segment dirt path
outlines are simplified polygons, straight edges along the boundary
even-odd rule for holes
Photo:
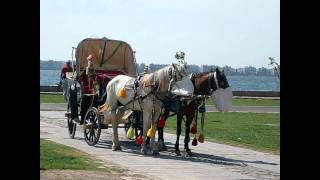
[[[143,175],[147,178],[154,179],[280,179],[280,156],[273,155],[221,144],[209,142],[202,143],[197,146],[191,146],[194,156],[188,158],[183,150],[180,157],[175,156],[174,149],[175,135],[165,133],[166,144],[168,147],[168,151],[160,152],[160,156],[153,156],[149,155],[145,156],[141,155],[139,148],[134,142],[125,138],[124,130],[119,128],[119,134],[121,142],[122,151],[113,152],[111,149],[111,143],[112,129],[102,131],[99,143],[95,146],[89,146],[84,142],[81,126],[77,126],[77,131],[75,139],[69,139],[66,127],[66,120],[62,111],[40,111],[40,137],[44,138],[79,149],[100,159],[106,162],[111,162],[123,168],[128,169],[132,174],[131,178],[135,175]],[[183,144],[183,137],[180,137],[180,144]]]
[[[121,174],[116,174],[109,172],[98,171],[78,170],[43,170],[41,171],[40,172],[40,179],[43,180],[94,180],[117,180],[121,179],[126,180],[132,179],[139,180],[143,180],[148,179],[143,176],[138,175],[134,174],[123,173]]]

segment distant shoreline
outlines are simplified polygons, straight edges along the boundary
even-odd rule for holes
[[[274,72],[274,68],[267,68],[263,67],[259,68],[256,68],[252,66],[246,66],[243,68],[233,68],[230,66],[225,65],[224,67],[220,67],[216,65],[202,65],[188,64],[188,68],[190,72],[194,73],[203,72],[207,72],[216,68],[222,68],[227,76],[237,75],[238,76],[248,76],[252,75],[259,76],[276,76],[278,75]],[[65,62],[66,61],[58,61],[50,60],[48,61],[40,60],[40,70],[61,70],[62,67]],[[146,65],[150,66],[149,67],[149,72],[151,73],[168,65],[169,64],[154,64],[136,63],[138,73],[143,73]]]
[[[227,76],[257,76],[261,77],[265,76],[272,77],[276,77],[276,75],[270,75],[266,74],[262,75],[252,74],[232,74],[226,73]],[[59,71],[62,69],[41,69],[40,67],[40,70],[50,70],[55,71]],[[138,72],[141,73],[143,72]]]

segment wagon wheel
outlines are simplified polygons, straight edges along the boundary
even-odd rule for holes
[[[90,108],[89,108],[85,116],[85,119],[83,127],[84,137],[87,144],[92,146],[93,145],[97,144],[97,143],[99,140],[100,135],[101,131],[101,120],[97,108],[93,107],[92,107]]]
[[[71,114],[69,114],[67,117],[67,121],[68,129],[69,137],[72,139],[74,139],[75,134],[76,130],[76,123],[72,120],[71,115]],[[70,113],[70,111],[71,111],[69,106],[68,104],[68,108],[67,112]]]

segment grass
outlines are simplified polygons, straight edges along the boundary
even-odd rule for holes
[[[280,106],[280,100],[278,99],[251,99],[237,98],[233,98],[232,103],[235,106]]]
[[[59,94],[55,95],[56,94],[40,94],[40,103],[65,103],[63,95]]]
[[[237,98],[233,98],[232,103],[235,106],[280,106],[280,100],[274,99],[251,99]],[[40,95],[40,102],[43,103],[65,103],[63,96],[63,95],[42,94],[41,94]],[[209,98],[206,100],[206,104],[209,105],[213,105],[211,98]]]
[[[205,114],[205,122],[204,129],[205,141],[212,141],[220,143],[228,144],[260,151],[267,152],[275,154],[280,154],[280,114],[254,113],[219,113],[211,112]],[[176,115],[167,120],[166,127],[166,131],[173,133],[175,133],[176,127]],[[199,113],[198,122],[198,133],[200,130],[200,115]],[[182,135],[184,135],[184,124],[182,127]],[[192,133],[190,138],[191,142],[194,136]]]
[[[238,98],[236,97],[232,99],[232,105],[235,106],[280,106],[280,99],[271,99],[247,98]],[[206,100],[206,104],[209,105],[213,105],[213,102],[211,98],[209,98]]]
[[[103,168],[98,168],[98,166],[102,166],[101,163],[97,162],[97,160],[92,159],[89,155],[85,153],[70,147],[47,140],[41,139],[40,140],[40,170],[59,169],[82,170],[98,170]]]

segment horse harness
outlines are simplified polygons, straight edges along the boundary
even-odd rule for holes
[[[134,80],[133,87],[135,94],[134,92],[134,97],[130,101],[123,105],[124,106],[126,106],[132,102],[134,108],[134,101],[137,99],[141,110],[141,101],[146,98],[150,95],[153,94],[155,97],[157,99],[163,103],[165,102],[165,99],[163,99],[158,95],[159,87],[159,82],[156,82],[155,76],[153,75],[152,79],[152,83],[148,84],[150,85],[145,85],[142,80],[141,78],[145,76],[139,76]],[[139,86],[147,87],[151,86],[151,91],[144,95],[142,95],[138,96],[137,91],[138,87],[141,87]],[[175,79],[176,75],[177,72],[175,71],[173,67],[170,67],[168,71],[169,76],[169,80],[170,82]],[[153,103],[155,103],[155,99],[153,97]],[[168,89],[169,92],[171,90],[169,89]],[[170,84],[169,87],[170,88]]]
[[[217,89],[219,89],[219,86],[218,81],[216,76],[216,72],[210,72],[208,75],[208,81],[210,90],[209,95],[213,95],[211,94]],[[213,87],[211,81],[212,83],[212,78],[214,78],[214,82],[216,83],[214,83],[215,87]]]

